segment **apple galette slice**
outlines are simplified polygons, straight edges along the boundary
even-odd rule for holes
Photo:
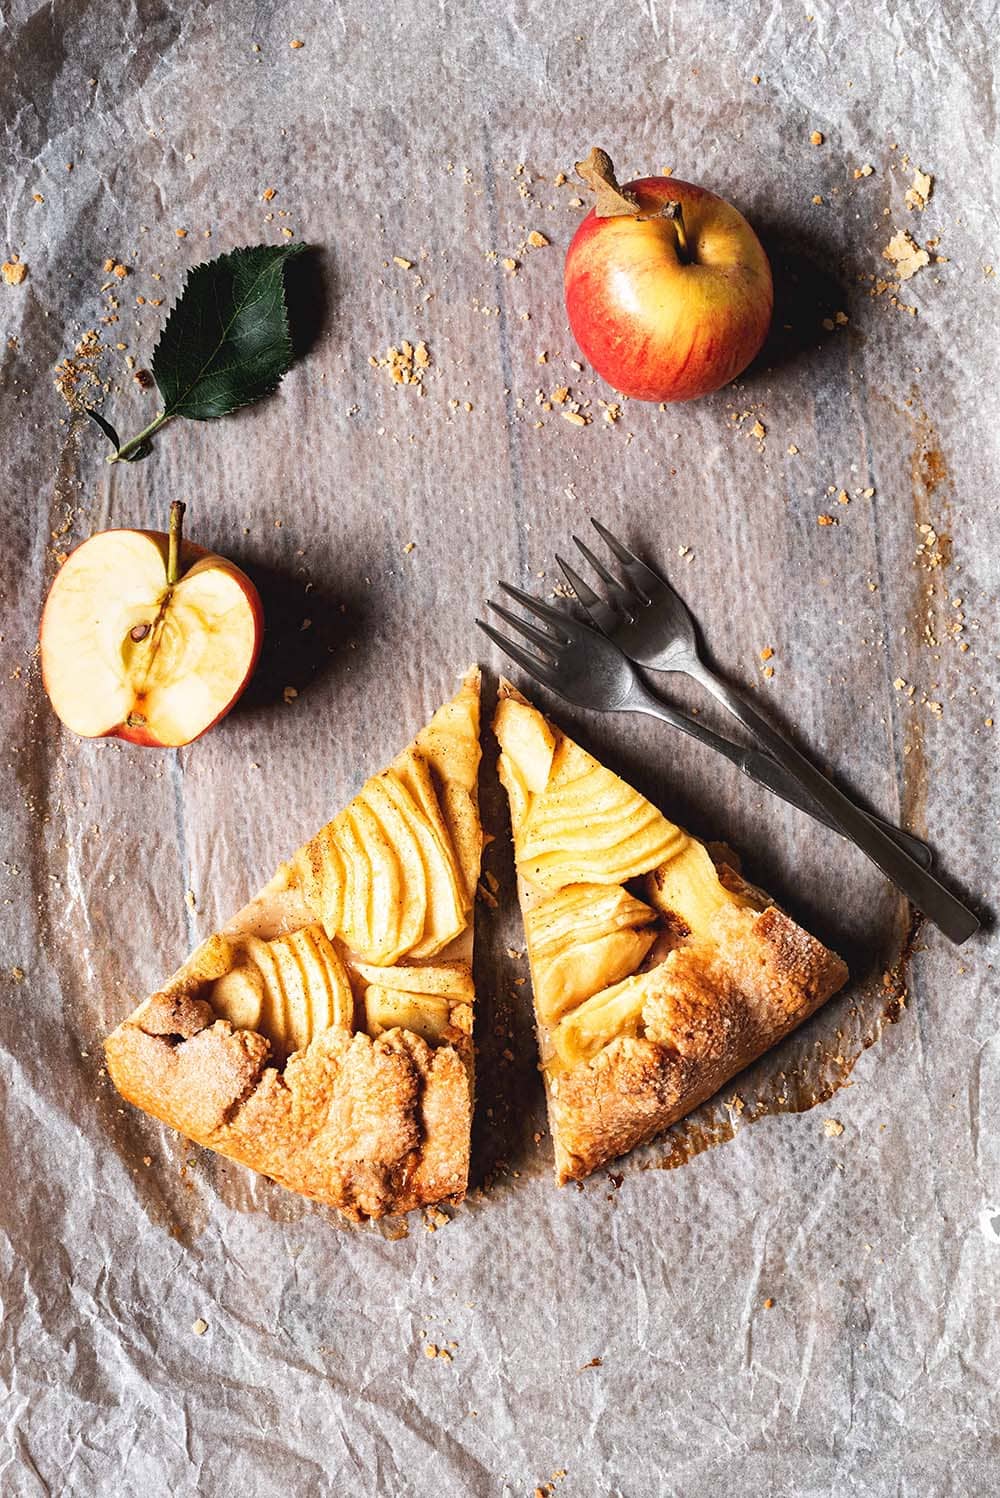
[[[848,973],[842,961],[706,848],[560,731],[504,682],[494,724],[501,748],[500,774],[510,801],[519,892],[531,972],[539,1044],[559,1183],[582,1177],[680,1119],[801,1022],[843,984]]]
[[[283,866],[255,899],[197,949],[165,986],[145,1001],[105,1042],[109,1071],[122,1096],[196,1141],[359,1220],[463,1196],[466,1190],[473,1095],[473,907],[483,843],[477,804],[479,749],[479,678],[476,672],[386,770],[370,779],[351,803]]]

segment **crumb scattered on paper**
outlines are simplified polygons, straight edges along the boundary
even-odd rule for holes
[[[407,340],[402,340],[398,346],[390,346],[384,355],[370,355],[368,361],[371,367],[386,370],[393,384],[417,387],[419,393],[423,393],[423,373],[431,364],[431,354],[423,340],[414,344]]]
[[[844,1132],[844,1124],[835,1118],[830,1117],[823,1120],[823,1131],[826,1137],[831,1138],[840,1137]]]
[[[915,168],[912,186],[905,192],[905,201],[910,211],[921,211],[925,209],[932,192],[934,179],[930,174]]]
[[[930,257],[927,251],[916,243],[908,231],[899,229],[882,252],[884,258],[892,264],[900,281],[908,281],[918,270],[930,263]]]

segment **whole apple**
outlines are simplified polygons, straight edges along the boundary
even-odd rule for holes
[[[592,367],[619,392],[634,399],[657,402],[684,401],[712,392],[735,378],[759,352],[769,328],[773,307],[773,283],[768,259],[753,229],[732,205],[703,188],[670,177],[646,177],[619,187],[610,158],[596,148],[576,169],[597,194],[595,206],[580,225],[567,251],[564,276],[567,312],[575,338]]]
[[[53,708],[66,726],[83,737],[115,737],[149,747],[178,747],[197,739],[231,709],[247,684],[258,660],[263,630],[263,610],[256,586],[233,562],[182,540],[183,503],[172,504],[169,533],[121,529],[100,532],[79,546],[62,565],[47,598],[40,627],[41,675]]]

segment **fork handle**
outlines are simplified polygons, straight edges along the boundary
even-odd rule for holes
[[[955,944],[962,944],[979,929],[979,918],[893,840],[773,727],[747,702],[699,661],[690,665],[690,672],[721,703],[786,771],[798,781],[832,821],[838,831],[851,840],[909,900]]]
[[[777,763],[768,753],[750,750],[745,752],[740,768],[753,781],[843,836],[842,830],[808,793],[801,784]],[[931,867],[933,852],[925,841],[870,811],[865,810],[864,814],[879,827],[925,869]]]
[[[837,825],[806,791],[799,781],[780,766],[769,754],[733,742],[663,701],[643,686],[643,690],[630,698],[629,705],[679,729],[726,757],[752,781],[834,830],[840,832]],[[920,838],[867,811],[867,816],[878,824],[924,868],[929,868],[933,857],[931,848]]]

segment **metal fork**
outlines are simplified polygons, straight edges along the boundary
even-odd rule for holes
[[[731,741],[653,694],[622,651],[603,634],[574,618],[565,610],[553,607],[506,583],[498,586],[540,622],[538,628],[501,605],[488,600],[488,606],[543,654],[525,648],[480,619],[475,623],[527,673],[578,706],[607,711],[645,713],[667,723],[724,755],[753,781],[836,830],[836,826],[795,779],[764,752]],[[887,834],[898,840],[926,867],[930,863],[931,851],[920,839],[883,822]]]
[[[978,930],[980,920],[907,851],[879,822],[855,805],[742,697],[711,671],[700,656],[694,621],[685,604],[664,577],[645,564],[597,520],[591,522],[617,559],[627,583],[618,580],[584,543],[574,536],[575,544],[606,585],[611,604],[604,600],[561,558],[558,562],[577,596],[598,627],[632,660],[657,670],[685,672],[710,692],[802,788],[840,833],[851,840],[950,940],[960,945]]]

